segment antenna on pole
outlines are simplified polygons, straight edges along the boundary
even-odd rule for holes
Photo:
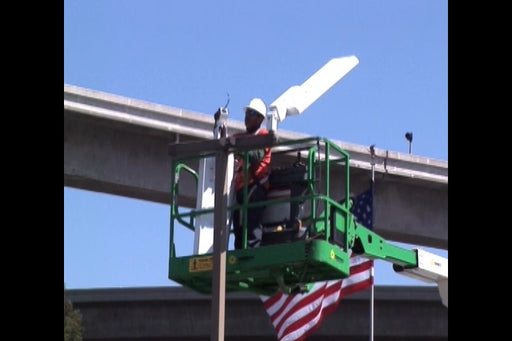
[[[408,141],[409,143],[409,154],[411,154],[412,148],[413,133],[411,132],[406,132],[405,137]]]

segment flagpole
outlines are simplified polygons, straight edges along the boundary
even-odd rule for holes
[[[372,283],[370,289],[370,341],[374,341],[374,285],[375,281],[374,272],[374,265],[371,268],[371,273]],[[371,228],[373,229],[373,223],[374,211],[373,207],[374,193],[374,178],[375,158],[375,154],[374,145],[370,145],[371,161],[371,185],[372,207],[371,213],[372,215],[372,224]]]

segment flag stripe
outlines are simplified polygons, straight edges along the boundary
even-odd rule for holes
[[[278,337],[282,337],[282,334],[287,334],[291,331],[295,330],[299,327],[302,327],[305,323],[310,324],[319,318],[324,307],[335,302],[336,297],[331,297],[337,295],[341,287],[341,281],[337,281],[333,283],[325,282],[323,285],[311,295],[302,295],[306,296],[295,306],[288,313],[285,317],[276,327],[278,331]]]
[[[283,334],[288,337],[293,336],[292,340],[294,340],[298,330],[302,334],[308,331],[313,332],[320,324],[324,316],[330,312],[335,310],[335,306],[339,300],[341,292],[341,280],[337,280],[334,284],[327,287],[322,298],[319,306],[309,314],[299,319],[281,332],[282,335],[277,334],[283,341]]]

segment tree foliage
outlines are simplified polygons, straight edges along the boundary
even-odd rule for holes
[[[68,299],[67,299],[64,286],[64,341],[82,341],[82,334],[83,330],[82,323],[82,316],[79,310],[73,308],[72,302]]]

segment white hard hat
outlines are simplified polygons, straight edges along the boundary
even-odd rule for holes
[[[252,109],[259,113],[259,114],[265,118],[266,116],[266,106],[262,99],[258,98],[253,98],[248,105],[244,107],[244,114],[248,109]]]

